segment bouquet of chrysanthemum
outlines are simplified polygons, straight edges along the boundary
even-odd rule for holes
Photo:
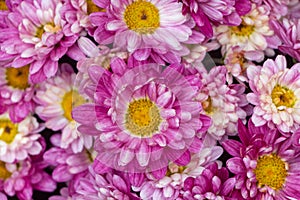
[[[0,0],[0,200],[14,199],[27,200],[113,200],[207,200],[300,200],[300,0],[63,0]]]

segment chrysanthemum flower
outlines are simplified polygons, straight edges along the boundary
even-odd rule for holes
[[[275,45],[268,38],[274,35],[274,33],[269,27],[269,11],[264,7],[258,7],[254,4],[252,4],[252,10],[246,15],[242,17],[242,23],[238,26],[234,26],[232,27],[223,25],[216,27],[217,36],[217,40],[219,41],[222,46],[222,54],[225,55],[226,51],[231,48],[235,46],[239,46],[245,51],[263,51],[267,49],[268,45],[270,46]]]
[[[184,186],[185,180],[189,177],[197,177],[202,173],[206,166],[215,161],[219,158],[223,151],[222,147],[216,146],[214,144],[204,145],[204,146],[199,153],[192,155],[191,162],[184,166],[179,166],[174,163],[170,163],[166,172],[163,178],[157,179],[150,174],[147,174],[148,179],[145,180],[143,184],[139,187],[133,187],[133,190],[139,192],[142,199],[151,199],[155,200],[158,199],[180,199]]]
[[[242,82],[248,82],[248,78],[246,73],[247,69],[250,65],[254,65],[253,61],[261,62],[264,58],[264,53],[261,51],[246,51],[242,50],[242,48],[238,46],[236,46],[229,49],[228,50],[224,56],[224,64],[226,67],[228,72],[226,78],[226,79],[229,84],[233,83],[233,76],[237,81]]]
[[[240,16],[244,15],[251,10],[251,4],[249,0],[236,1],[230,0],[182,0],[184,6],[183,11],[184,14],[189,13],[197,24],[201,32],[205,35],[210,38],[213,36],[213,24],[217,24],[232,25],[236,26],[240,24],[242,20],[241,20]]]
[[[36,93],[34,100],[38,103],[35,110],[39,117],[45,121],[45,126],[50,129],[55,131],[62,130],[61,147],[66,148],[70,147],[76,153],[82,151],[83,147],[90,148],[92,144],[92,137],[83,133],[77,132],[77,123],[73,119],[71,115],[72,109],[77,106],[87,101],[82,95],[80,95],[75,86],[75,81],[76,75],[73,70],[71,66],[65,63],[60,68],[58,72],[57,76],[51,78],[47,80],[39,85],[40,87]]]
[[[245,199],[299,199],[300,195],[299,191],[300,187],[299,180],[300,176],[299,165],[299,149],[292,145],[293,141],[293,137],[286,138],[281,136],[281,134],[275,129],[271,129],[266,126],[257,127],[250,121],[248,124],[248,129],[240,120],[238,124],[240,142],[233,140],[227,140],[222,144],[226,151],[234,157],[229,159],[226,164],[229,170],[235,175],[236,181],[235,188],[241,195]]]
[[[11,197],[16,195],[20,200],[25,200],[32,199],[33,190],[40,191],[49,192],[53,192],[56,188],[56,182],[52,180],[50,175],[43,171],[45,167],[42,163],[33,161],[28,159],[20,162],[14,163],[7,163],[0,161],[0,190],[3,185],[3,193]],[[1,196],[1,190],[0,192],[0,198]]]
[[[17,160],[23,160],[29,157],[29,155],[36,155],[40,153],[42,149],[42,144],[38,141],[41,136],[39,133],[44,127],[40,125],[35,118],[31,116],[27,116],[24,120],[18,123],[13,123],[10,119],[7,113],[3,113],[5,114],[0,115],[0,160],[11,163]]]
[[[173,56],[177,62],[180,56],[188,54],[188,49],[181,44],[187,41],[192,33],[191,28],[187,22],[187,18],[182,13],[182,3],[171,0],[162,1],[146,0],[133,0],[123,1],[119,0],[111,2],[104,0],[94,1],[98,7],[105,9],[105,12],[97,12],[90,14],[90,19],[92,24],[97,27],[93,35],[95,40],[100,44],[108,44],[113,43],[114,47],[119,47],[123,50],[127,50],[128,52],[138,54],[134,57],[139,57],[145,60],[150,56],[154,57],[161,56],[169,61],[174,62]]]
[[[272,27],[275,33],[280,39],[282,43],[278,48],[281,52],[289,54],[291,56],[299,61],[300,61],[300,52],[299,48],[300,42],[300,37],[298,33],[299,33],[300,29],[300,19],[288,20],[290,19],[283,19],[283,21],[282,22],[273,20],[271,21]]]
[[[58,60],[67,52],[69,47],[72,46],[78,37],[79,36],[75,34],[67,36],[64,32],[65,21],[61,19],[60,10],[62,6],[63,2],[59,0],[50,0],[48,1],[34,0],[32,1],[23,1],[14,9],[10,12],[7,17],[9,21],[8,27],[0,30],[1,51],[0,57],[4,57],[6,56],[10,58],[11,62],[9,67],[13,67],[18,68],[30,65],[29,75],[30,73],[30,80],[34,83],[40,82],[56,74],[58,66]]]
[[[208,73],[205,68],[201,74],[202,78],[201,80],[203,84],[202,88],[198,91],[197,100],[201,102],[203,108],[203,112],[211,117],[213,124],[209,127],[208,132],[211,137],[216,140],[221,140],[225,135],[235,135],[237,132],[236,127],[236,123],[239,119],[246,120],[247,113],[241,108],[248,104],[246,100],[246,96],[244,95],[245,87],[240,84],[236,84],[226,85],[226,77],[227,71],[225,66],[217,66],[212,69]]]
[[[284,56],[278,55],[274,61],[270,59],[264,62],[263,66],[250,66],[247,71],[247,74],[249,79],[249,83],[252,93],[247,93],[247,99],[251,104],[255,105],[251,119],[256,126],[260,126],[266,124],[272,128],[277,127],[280,131],[285,132],[295,131],[299,127],[300,123],[300,72],[299,74],[300,64],[296,64],[289,69],[288,70],[286,60]]]
[[[34,110],[35,105],[33,99],[35,89],[33,84],[30,84],[28,80],[29,70],[29,66],[18,68],[14,68],[10,67],[6,68],[0,67],[0,104],[2,104],[8,112],[11,120],[16,123],[22,121],[28,114]]]
[[[53,135],[51,138],[52,143],[54,146],[45,152],[43,156],[44,159],[49,165],[54,166],[54,171],[53,169],[52,175],[53,179],[58,182],[66,182],[71,180],[75,175],[86,172],[88,168],[92,163],[95,157],[94,153],[95,154],[93,150],[90,151],[86,149],[84,149],[80,152],[76,153],[73,152],[71,148],[64,149],[60,148],[61,139],[61,135]]]
[[[229,174],[228,170],[220,165],[216,162],[212,163],[204,169],[200,176],[195,177],[189,177],[185,180],[184,185],[183,191],[181,193],[181,198],[177,198],[179,199],[190,200],[194,199],[198,199],[219,200],[230,199],[230,193],[234,187],[236,180],[233,178],[229,178]]]
[[[73,118],[80,123],[79,130],[93,135],[98,136],[95,142],[94,148],[98,153],[97,159],[109,167],[123,171],[143,172],[146,170],[152,171],[167,167],[169,161],[181,160],[179,161],[186,164],[190,161],[190,152],[198,152],[201,145],[204,134],[210,124],[210,118],[200,114],[202,107],[198,102],[192,100],[197,91],[190,84],[183,75],[176,71],[176,67],[183,67],[179,66],[167,67],[164,71],[160,66],[154,65],[137,66],[131,69],[125,64],[124,60],[115,57],[111,62],[111,69],[113,73],[100,67],[90,67],[88,71],[91,79],[93,83],[87,86],[86,91],[94,103],[87,104],[77,107],[73,111]]]
[[[139,200],[138,195],[131,193],[130,188],[129,182],[120,175],[116,173],[109,173],[102,175],[95,173],[91,167],[89,172],[86,176],[81,178],[75,191],[77,193],[72,196],[72,199],[76,200],[87,199],[111,199],[134,200]]]

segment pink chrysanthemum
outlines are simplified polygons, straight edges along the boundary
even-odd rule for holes
[[[55,146],[51,148],[44,153],[43,157],[45,161],[46,162],[53,166],[55,166],[53,171],[52,174],[53,179],[58,182],[66,182],[72,180],[72,178],[76,175],[81,173],[85,173],[88,169],[88,167],[92,164],[93,160],[95,157],[94,153],[92,153],[86,149],[83,149],[81,152],[75,153],[69,148],[65,149],[60,148],[61,136],[62,135],[55,135],[51,137],[51,140],[54,145]]]
[[[209,127],[208,132],[211,137],[216,140],[224,139],[225,133],[228,137],[228,135],[235,135],[237,132],[236,127],[236,123],[239,119],[246,120],[247,113],[241,108],[247,106],[248,103],[244,94],[245,88],[242,84],[234,84],[226,85],[226,76],[227,72],[226,67],[222,66],[217,66],[212,69],[209,73],[204,68],[202,74],[201,72],[203,87],[199,90],[199,94],[197,96],[197,100],[201,102],[203,108],[203,112],[211,117],[213,124]]]
[[[81,133],[77,131],[77,123],[72,119],[71,112],[73,108],[87,101],[82,95],[80,95],[75,86],[75,81],[76,75],[73,70],[71,66],[67,64],[62,64],[58,72],[57,76],[51,78],[40,84],[34,99],[38,105],[37,105],[35,110],[39,117],[43,119],[46,127],[55,131],[62,130],[61,147],[66,148],[70,147],[76,153],[81,152],[84,147],[90,148],[93,140],[91,136]]]
[[[139,191],[141,199],[154,199],[152,200],[161,199],[170,199],[168,200],[176,199],[180,199],[181,194],[184,187],[184,181],[189,177],[197,177],[202,173],[206,166],[215,161],[219,158],[223,151],[222,147],[216,146],[213,144],[211,144],[204,142],[204,146],[199,153],[193,155],[190,162],[185,166],[180,166],[173,163],[170,163],[166,172],[165,173],[163,178],[157,179],[150,174],[147,174],[147,178],[140,187],[133,187],[133,191]]]
[[[261,127],[257,127],[250,121],[248,124],[248,129],[240,120],[238,124],[240,142],[233,140],[227,140],[222,144],[226,151],[234,157],[229,159],[226,164],[229,170],[235,175],[236,181],[235,188],[240,194],[241,198],[246,199],[268,199],[272,200],[277,199],[299,199],[300,195],[299,191],[300,187],[299,180],[300,176],[299,165],[299,149],[292,145],[293,141],[292,137],[288,138],[282,137],[280,133],[275,129],[269,129],[266,125]]]
[[[58,60],[69,50],[67,49],[75,43],[79,35],[74,34],[67,36],[64,32],[65,21],[61,19],[60,10],[62,6],[63,2],[59,0],[51,0],[47,1],[37,0],[32,1],[22,1],[19,6],[12,10],[7,17],[9,21],[8,27],[0,30],[1,51],[0,57],[7,57],[8,60],[11,60],[10,66],[17,68],[30,65],[29,75],[30,73],[30,80],[34,83],[40,82],[56,74],[58,66]]]
[[[100,44],[108,44],[113,43],[114,47],[119,47],[122,49],[134,54],[137,59],[146,59],[151,56],[155,61],[157,56],[172,62],[180,60],[180,56],[188,54],[188,49],[181,43],[188,41],[190,36],[193,34],[190,26],[192,22],[187,22],[187,17],[182,15],[182,3],[171,0],[162,1],[146,0],[129,0],[123,1],[119,0],[111,2],[104,0],[99,0],[94,3],[100,7],[106,10],[102,12],[97,12],[90,14],[90,19],[92,24],[97,27],[93,35],[95,40]]]
[[[240,16],[247,14],[251,9],[251,4],[249,0],[240,0],[236,1],[232,0],[181,0],[184,6],[183,11],[184,14],[189,13],[192,17],[203,34],[210,38],[213,36],[213,24],[217,24],[232,25],[236,26],[240,24],[242,20],[241,20]]]
[[[21,162],[13,163],[5,163],[0,161],[0,190],[3,186],[3,193],[11,197],[15,195],[21,200],[25,200],[32,199],[33,190],[40,191],[49,192],[53,192],[56,188],[56,182],[52,180],[49,174],[44,171],[45,165],[41,162],[35,162],[28,159]],[[1,190],[0,192],[0,200],[1,198]]]
[[[24,120],[18,123],[13,123],[10,119],[7,113],[3,113],[5,114],[0,115],[0,160],[11,163],[17,160],[23,160],[29,157],[29,155],[36,155],[40,153],[42,149],[42,146],[39,140],[41,136],[39,133],[44,127],[40,125],[35,118],[31,116],[27,116]]]
[[[185,77],[176,70],[179,65],[173,65],[163,70],[161,66],[153,65],[138,66],[131,69],[125,64],[124,60],[115,57],[111,62],[111,69],[113,73],[100,67],[90,67],[88,71],[92,82],[86,89],[86,92],[95,103],[86,104],[78,107],[73,110],[73,118],[80,123],[79,130],[97,136],[94,147],[98,154],[97,159],[110,167],[123,171],[143,172],[146,170],[152,171],[167,167],[169,161],[181,160],[179,162],[187,164],[190,160],[190,152],[198,152],[201,145],[204,134],[210,124],[210,118],[200,114],[202,105],[192,100],[197,91],[190,84]]]
[[[117,173],[109,173],[102,175],[95,173],[91,167],[89,173],[84,177],[79,180],[78,185],[75,191],[76,193],[71,198],[75,200],[88,199],[101,199],[132,200],[136,200],[140,199],[135,194],[131,193],[130,188],[129,182]]]
[[[200,176],[195,177],[189,177],[185,180],[184,185],[183,191],[181,193],[181,198],[178,198],[178,200],[184,199],[185,200],[200,199],[215,200],[219,200],[230,199],[230,194],[235,184],[236,180],[233,178],[229,178],[229,172],[225,167],[221,167],[218,163],[214,162],[208,166],[204,169]]]
[[[282,22],[273,20],[272,22],[271,20],[272,27],[275,33],[280,39],[282,43],[278,48],[281,52],[289,54],[291,56],[299,61],[300,61],[300,37],[299,33],[300,29],[300,19],[291,20],[285,19],[284,18]]]
[[[21,121],[31,112],[33,112],[35,105],[33,99],[34,94],[35,90],[35,85],[29,83],[28,78],[29,70],[29,66],[18,68],[14,68],[10,67],[6,68],[0,67],[0,103],[8,112],[11,120],[16,123]]]
[[[252,93],[247,93],[247,99],[251,104],[255,105],[251,119],[256,126],[260,126],[266,124],[272,128],[277,127],[280,131],[285,132],[295,131],[300,126],[300,91],[300,64],[296,64],[288,70],[285,56],[278,55],[274,61],[270,59],[264,62],[263,66],[252,66],[248,68],[247,73],[249,79],[249,83]]]

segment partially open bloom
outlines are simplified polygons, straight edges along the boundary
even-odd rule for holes
[[[293,137],[286,138],[281,136],[281,134],[276,130],[269,129],[266,125],[261,127],[255,127],[251,120],[248,124],[248,129],[240,120],[238,124],[240,142],[233,140],[227,140],[222,144],[226,151],[234,157],[229,159],[226,163],[229,170],[234,174],[236,179],[235,188],[240,194],[243,199],[268,199],[272,200],[277,199],[299,199],[300,195],[299,191],[300,187],[299,180],[300,176],[299,165],[299,149],[293,146]]]
[[[183,67],[175,65],[170,66],[163,70],[161,66],[154,64],[129,68],[123,60],[119,58],[114,58],[111,62],[111,71],[98,67],[90,67],[88,71],[92,83],[87,86],[86,91],[94,103],[85,104],[74,109],[73,114],[74,119],[80,123],[79,130],[97,136],[94,147],[98,154],[97,159],[112,168],[124,171],[136,171],[141,172],[159,170],[166,167],[170,161],[179,162],[186,164],[190,161],[190,152],[198,152],[201,147],[202,141],[208,128],[210,124],[210,118],[205,115],[200,114],[202,108],[200,103],[194,101],[193,98],[196,94],[196,86],[192,87],[185,77],[185,76],[179,73],[176,67]]]
[[[273,20],[272,22],[271,20],[272,27],[275,33],[280,39],[282,43],[278,48],[281,51],[288,54],[299,61],[300,61],[300,46],[299,48],[300,42],[300,35],[298,34],[300,30],[300,19],[298,19],[290,20],[285,18],[281,21],[283,22]]]
[[[234,187],[236,180],[233,178],[229,178],[229,173],[227,169],[216,162],[209,164],[202,172],[200,176],[194,177],[190,177],[185,180],[184,185],[183,191],[181,193],[181,199],[187,200],[198,199],[221,200],[223,200],[231,197],[230,195],[232,190]]]
[[[101,175],[94,172],[92,168],[89,168],[89,173],[84,177],[79,180],[78,185],[75,191],[76,193],[71,198],[75,200],[88,199],[113,199],[132,200],[136,200],[140,199],[135,194],[131,193],[130,188],[129,182],[117,173],[109,173]]]
[[[44,171],[45,165],[41,162],[36,162],[29,159],[20,162],[12,163],[7,163],[0,161],[0,199],[2,200],[1,192],[8,196],[12,197],[15,195],[21,200],[25,200],[32,199],[33,191],[34,190],[42,191],[47,192],[53,192],[56,188],[56,182],[51,179],[51,176]]]
[[[204,68],[201,73],[203,86],[198,92],[199,92],[196,99],[202,103],[203,111],[206,115],[209,115],[212,119],[212,124],[208,130],[208,135],[214,139],[219,140],[224,139],[224,135],[235,135],[237,132],[235,124],[239,119],[246,120],[247,113],[241,108],[247,105],[246,96],[243,94],[245,90],[244,86],[240,84],[234,84],[226,85],[226,77],[227,71],[224,66],[218,66],[213,68],[209,73]]]
[[[90,148],[92,144],[92,137],[83,133],[77,132],[77,123],[72,119],[71,113],[73,108],[82,104],[86,102],[86,98],[80,95],[76,87],[75,81],[76,75],[70,65],[66,64],[62,64],[57,76],[51,78],[40,84],[37,92],[34,99],[38,105],[35,110],[39,117],[45,120],[45,125],[46,127],[55,131],[62,130],[61,147],[66,148],[70,147],[76,153],[81,152],[84,146]]]
[[[9,67],[20,68],[30,64],[29,76],[30,80],[34,83],[40,82],[52,76],[54,76],[58,68],[58,61],[68,50],[68,48],[76,42],[78,35],[74,34],[66,36],[64,32],[65,21],[61,19],[60,10],[62,6],[63,2],[59,0],[50,0],[48,1],[35,0],[31,1],[23,1],[7,15],[9,22],[6,28],[0,29],[0,34],[1,50],[0,57],[6,57],[10,60]]]
[[[27,116],[24,120],[18,123],[13,123],[10,119],[7,113],[3,113],[5,114],[0,115],[0,160],[11,163],[18,160],[24,160],[30,156],[28,155],[37,155],[42,151],[42,146],[39,141],[39,138],[42,136],[38,133],[43,129],[43,126],[39,124],[35,118],[31,116]]]
[[[281,55],[278,55],[275,60],[269,59],[264,62],[263,66],[250,66],[247,71],[247,74],[249,79],[249,83],[252,93],[247,93],[247,99],[251,104],[255,105],[251,119],[256,126],[260,126],[266,124],[270,127],[273,128],[277,127],[280,131],[288,133],[297,129],[300,124],[300,71],[299,73],[300,64],[296,64],[289,69],[287,65],[285,57]]]
[[[191,28],[187,22],[187,18],[182,13],[182,3],[171,0],[162,1],[146,0],[144,1],[140,0],[136,1],[132,0],[124,1],[119,0],[112,2],[101,0],[99,1],[95,1],[96,5],[105,9],[104,11],[92,13],[90,16],[91,23],[97,27],[93,35],[96,41],[100,44],[108,44],[113,43],[114,47],[118,47],[131,53],[135,53],[135,57],[141,59],[145,60],[149,57],[153,57],[154,61],[157,56],[167,60],[170,62],[174,61],[174,57],[176,57],[175,61],[180,60],[180,56],[188,54],[188,49],[181,44],[187,41],[192,34]]]
[[[0,105],[2,105],[9,114],[11,120],[16,123],[21,121],[34,110],[35,105],[33,99],[34,94],[35,90],[35,85],[30,83],[28,79],[29,71],[29,66],[18,68],[6,67],[8,68],[0,67]]]

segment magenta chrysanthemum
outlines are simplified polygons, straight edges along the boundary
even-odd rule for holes
[[[288,69],[285,57],[280,55],[276,57],[275,61],[269,59],[265,61],[262,67],[258,66],[253,66],[249,67],[247,72],[249,80],[249,84],[252,92],[247,94],[247,99],[251,104],[255,105],[251,119],[256,126],[260,126],[266,124],[272,128],[277,127],[280,131],[285,132],[295,131],[299,127],[300,123],[300,72],[299,74],[300,65],[296,64],[289,69]]]
[[[210,38],[213,36],[213,24],[221,24],[232,25],[236,26],[240,24],[242,20],[239,16],[247,14],[251,9],[251,4],[249,0],[240,0],[236,1],[232,0],[181,0],[184,6],[183,13],[189,13],[196,23],[200,30],[203,34]]]
[[[105,9],[105,11],[92,13],[90,16],[91,23],[97,27],[93,35],[96,41],[100,44],[108,44],[113,43],[114,47],[119,47],[123,50],[126,50],[134,54],[135,58],[144,61],[151,55],[154,60],[160,57],[172,62],[180,60],[180,57],[189,53],[188,49],[181,44],[187,41],[192,34],[190,23],[187,23],[187,17],[182,14],[182,3],[176,2],[172,0],[163,1],[145,0],[137,0],[139,1],[129,0],[123,1],[119,0],[111,2],[103,0],[95,1],[96,5]]]
[[[266,125],[262,127],[257,127],[250,121],[248,124],[248,130],[240,120],[238,125],[240,142],[233,140],[227,140],[222,144],[226,151],[234,157],[229,159],[226,164],[229,170],[235,175],[236,181],[235,188],[240,194],[240,199],[268,199],[272,200],[277,199],[299,199],[300,195],[299,191],[300,187],[299,180],[300,176],[299,165],[299,149],[293,146],[293,137],[288,138],[282,137],[277,130],[271,130]]]
[[[17,68],[30,65],[29,75],[30,73],[30,80],[34,83],[40,82],[56,74],[58,66],[58,61],[67,51],[70,46],[72,46],[78,37],[76,34],[66,36],[64,32],[65,21],[61,19],[60,10],[62,6],[63,2],[59,0],[50,0],[48,1],[34,0],[32,1],[23,1],[7,15],[8,21],[7,27],[0,30],[1,52],[0,57],[7,57],[7,59],[11,61],[10,66]]]
[[[210,118],[200,114],[201,110],[201,104],[193,101],[196,91],[190,84],[185,77],[176,70],[178,66],[168,67],[164,70],[159,66],[152,64],[132,68],[128,68],[123,60],[116,58],[111,60],[111,69],[113,73],[100,67],[90,67],[88,72],[93,83],[87,86],[86,92],[94,102],[80,106],[74,109],[73,114],[74,119],[80,123],[79,130],[97,136],[94,147],[98,154],[97,159],[109,166],[120,170],[133,171],[158,170],[167,166],[170,161],[178,162],[186,164],[190,161],[190,152],[197,152],[201,146],[201,140],[210,124]]]
[[[280,39],[282,43],[278,48],[281,51],[288,54],[299,61],[300,61],[300,50],[299,52],[300,38],[299,34],[300,28],[300,19],[291,20],[285,19],[284,18],[282,22],[273,20],[272,22],[271,20],[272,27],[275,33]]]

